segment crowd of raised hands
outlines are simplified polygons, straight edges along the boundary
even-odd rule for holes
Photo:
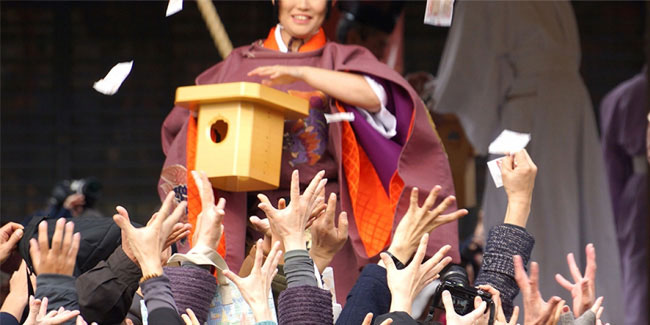
[[[2,324],[86,324],[86,320],[104,324],[134,324],[142,321],[127,317],[126,308],[115,309],[92,306],[86,294],[76,289],[92,284],[94,293],[101,294],[109,282],[122,284],[120,294],[116,296],[124,305],[131,305],[130,295],[139,287],[148,311],[148,324],[204,324],[208,318],[207,311],[218,286],[235,285],[252,311],[254,321],[242,316],[242,323],[259,324],[413,324],[434,320],[449,324],[517,324],[523,315],[523,324],[601,324],[600,316],[604,308],[603,301],[595,292],[596,252],[592,244],[586,246],[586,266],[583,274],[571,253],[566,256],[572,281],[557,273],[556,280],[571,296],[571,303],[557,296],[544,299],[539,291],[537,262],[531,262],[528,273],[526,267],[533,241],[525,228],[530,211],[537,168],[524,149],[503,158],[500,163],[504,186],[509,202],[503,225],[490,233],[485,253],[499,255],[502,269],[485,268],[480,271],[476,282],[479,289],[491,296],[491,307],[478,296],[473,300],[474,310],[464,315],[457,314],[450,291],[440,293],[443,309],[435,317],[416,303],[419,295],[435,284],[441,272],[453,259],[446,254],[454,247],[445,245],[432,256],[426,256],[430,233],[441,225],[458,219],[468,213],[463,209],[452,211],[455,197],[439,198],[440,186],[433,187],[421,204],[419,189],[413,188],[410,193],[410,206],[396,228],[389,247],[381,254],[377,263],[366,266],[338,318],[333,315],[331,291],[322,288],[320,275],[348,239],[348,221],[346,212],[337,213],[337,195],[331,192],[326,198],[324,172],[319,172],[302,192],[298,171],[293,171],[289,201],[282,199],[275,205],[263,194],[258,195],[260,209],[267,218],[251,217],[250,224],[264,236],[255,243],[241,270],[229,270],[216,252],[224,231],[223,220],[227,202],[222,198],[216,201],[209,181],[204,173],[192,172],[201,200],[201,212],[198,216],[191,240],[193,248],[188,253],[169,256],[170,245],[190,234],[191,225],[180,222],[187,209],[186,203],[175,204],[172,192],[167,196],[161,207],[142,228],[133,225],[125,208],[118,206],[112,220],[121,228],[122,244],[105,263],[97,266],[92,273],[110,269],[110,276],[100,279],[96,273],[74,277],[73,273],[82,237],[74,231],[74,222],[58,219],[50,239],[47,221],[39,223],[37,237],[29,240],[30,264],[23,261],[10,279],[10,290],[2,306]],[[0,229],[0,262],[5,262],[23,236],[23,226],[9,222]],[[276,303],[276,311],[269,303],[269,294],[280,263],[288,284]],[[531,243],[520,252],[491,246],[491,242],[501,241],[503,233]],[[188,283],[206,290],[198,296],[199,304],[183,300],[180,288]],[[519,291],[522,295],[524,306],[513,306],[512,300]],[[132,267],[127,270],[117,262],[120,256]],[[106,301],[111,306],[121,302]],[[308,229],[311,244],[308,250]]]

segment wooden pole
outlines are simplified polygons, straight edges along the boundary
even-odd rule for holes
[[[197,4],[210,33],[213,39],[214,43],[222,58],[224,59],[229,55],[233,48],[232,44],[219,16],[211,0],[197,0]]]

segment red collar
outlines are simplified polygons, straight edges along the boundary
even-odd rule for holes
[[[299,48],[298,52],[307,52],[317,50],[323,47],[327,41],[323,28],[321,27],[316,35],[313,36],[305,43]],[[278,27],[272,27],[268,35],[263,44],[264,47],[272,50],[279,51],[275,37],[275,29]]]

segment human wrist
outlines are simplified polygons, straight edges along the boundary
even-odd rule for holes
[[[24,310],[27,304],[28,297],[18,294],[14,294],[10,291],[6,297],[0,309],[0,312],[5,312],[10,314],[19,321],[21,320]]]
[[[271,321],[274,319],[273,318],[267,304],[263,306],[265,307],[261,308],[250,308],[252,309],[254,318],[257,323],[267,321]]]
[[[140,263],[143,276],[154,275],[154,274],[161,275],[163,274],[163,269],[161,263],[159,259],[148,261],[143,261]]]
[[[300,236],[288,236],[284,237],[282,241],[285,251],[296,250],[305,250],[306,248],[306,244],[304,238],[302,234],[298,235]]]
[[[531,210],[530,205],[530,201],[526,202],[520,201],[516,201],[512,202],[508,202],[507,208],[504,220],[504,223],[516,225],[525,228],[526,226],[527,220]]]
[[[397,258],[400,262],[405,263],[409,260],[412,254],[411,250],[406,246],[400,244],[398,245],[391,245],[387,250],[387,252],[391,254],[393,257]]]
[[[404,298],[399,295],[393,295],[391,301],[390,312],[395,312],[400,311],[408,313],[410,316],[411,312],[411,304],[409,299]]]

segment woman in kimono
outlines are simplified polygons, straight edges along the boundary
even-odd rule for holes
[[[604,320],[621,321],[621,272],[608,189],[590,97],[579,73],[580,51],[577,27],[571,5],[563,1],[458,1],[439,69],[435,92],[436,111],[457,114],[475,150],[486,156],[489,143],[504,129],[530,133],[531,141],[527,148],[537,164],[541,175],[536,185],[528,229],[537,240],[531,259],[540,262],[540,288],[544,298],[564,292],[566,299],[569,294],[553,279],[556,274],[570,275],[565,258],[566,253],[574,253],[578,262],[584,265],[586,243],[594,243],[599,255],[598,274],[595,285],[597,295],[604,295],[606,303]],[[503,190],[495,187],[492,181],[487,181],[483,203],[485,230],[499,223],[506,210],[506,196]]]
[[[272,28],[266,38],[236,49],[223,61],[208,69],[196,78],[196,85],[244,81],[258,82],[309,100],[310,112],[307,118],[285,122],[280,182],[278,190],[262,192],[273,202],[288,197],[292,169],[298,169],[304,186],[321,169],[328,180],[326,191],[339,194],[340,210],[348,212],[350,238],[332,261],[338,300],[342,302],[355,281],[360,268],[378,255],[389,243],[393,228],[408,209],[410,192],[413,187],[421,188],[421,202],[429,190],[439,184],[442,188],[438,201],[454,192],[447,159],[427,111],[415,92],[401,76],[380,62],[364,48],[328,42],[321,27],[331,4],[324,0],[281,0],[274,3],[278,10],[279,24]],[[194,167],[196,120],[185,108],[175,107],[165,120],[162,131],[162,140],[166,158],[159,185],[161,198],[172,189],[180,200],[188,198],[189,222],[200,211],[195,186],[186,172]],[[231,270],[239,270],[243,259],[248,215],[265,216],[257,208],[256,193],[238,193],[215,191],[216,195],[227,200],[224,222],[225,238],[219,248]],[[428,249],[431,254],[447,243],[457,248],[457,223],[452,222],[437,229],[432,233]],[[324,113],[352,112],[355,121],[327,124]],[[449,254],[458,262],[459,258],[457,249]]]

